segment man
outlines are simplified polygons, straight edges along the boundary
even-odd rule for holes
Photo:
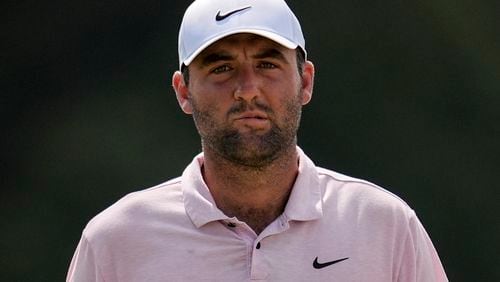
[[[179,35],[179,55],[180,71],[175,72],[172,82],[180,106],[185,113],[192,115],[201,139],[203,153],[195,157],[182,176],[155,187],[128,195],[94,218],[85,229],[69,270],[67,281],[394,281],[448,281],[435,249],[413,210],[403,201],[387,191],[370,183],[315,166],[296,144],[296,138],[302,107],[310,101],[313,89],[314,67],[306,58],[305,44],[300,25],[293,13],[283,0],[197,0],[185,12]]]

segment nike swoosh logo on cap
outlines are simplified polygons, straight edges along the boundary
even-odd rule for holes
[[[240,8],[223,14],[222,15],[220,10],[219,10],[216,16],[216,21],[221,21],[229,17],[234,14],[242,11],[251,8],[251,6],[247,6],[247,7]]]
[[[348,257],[336,260],[323,263],[319,263],[318,261],[318,257],[317,256],[313,262],[313,267],[316,269],[321,269],[328,266],[335,264],[348,259]]]

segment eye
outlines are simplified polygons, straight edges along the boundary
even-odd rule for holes
[[[212,72],[210,73],[219,74],[232,70],[233,69],[229,66],[227,65],[223,65],[221,66],[216,67],[210,71]]]
[[[258,67],[260,68],[269,69],[273,69],[277,67],[275,64],[268,62],[261,62]]]

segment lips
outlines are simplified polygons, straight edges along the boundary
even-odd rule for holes
[[[244,131],[249,130],[264,130],[269,128],[270,124],[269,118],[266,114],[262,112],[251,111],[235,115],[234,120],[235,126],[239,128]]]
[[[235,118],[236,120],[245,119],[257,119],[261,120],[268,119],[267,115],[263,113],[259,112],[255,112],[251,111],[253,112],[245,112],[236,116]]]

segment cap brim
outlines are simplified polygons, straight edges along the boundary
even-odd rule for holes
[[[183,61],[180,67],[182,67],[182,64],[186,65],[186,66],[190,64],[202,51],[215,42],[227,36],[239,33],[249,33],[259,35],[269,39],[278,43],[289,49],[296,49],[299,45],[273,32],[257,29],[251,29],[245,28],[247,29],[242,29],[230,30],[219,34],[209,40],[208,40]]]

